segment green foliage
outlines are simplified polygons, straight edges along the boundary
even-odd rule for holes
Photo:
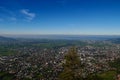
[[[15,50],[14,52],[11,48],[11,46],[4,45],[0,45],[0,55],[11,55],[15,54]]]
[[[103,78],[95,74],[94,74],[87,76],[88,77],[84,80],[103,80]]]
[[[63,65],[65,68],[76,69],[80,67],[80,60],[79,56],[78,56],[75,48],[71,48],[68,53],[68,54],[65,55],[65,64]]]
[[[31,48],[35,47],[36,48],[51,48],[49,49],[53,48],[56,49],[57,48],[69,46],[76,46],[74,45],[78,46],[82,46],[86,45],[86,43],[81,41],[73,40],[50,40],[44,39],[46,40],[42,39],[39,39],[33,40],[27,39],[29,40],[25,40],[21,41],[23,40],[14,42],[9,42],[1,43],[0,41],[0,56],[4,56],[17,54],[17,50],[19,50],[19,48],[25,48],[23,47]]]
[[[107,43],[97,42],[96,43],[92,44],[94,43],[88,45],[95,47],[100,47],[101,48],[107,46],[107,47],[111,47],[112,45]]]
[[[82,46],[86,45],[86,43],[81,41],[71,40],[43,40],[45,41],[41,40],[37,42],[33,42],[31,45],[33,46],[45,48],[56,48],[68,46],[76,46],[74,45],[78,46]]]
[[[4,72],[0,72],[0,80],[14,80],[14,76],[11,74]]]
[[[116,72],[114,71],[109,71],[105,72],[97,75],[99,76],[103,79],[101,80],[115,80],[116,74]]]
[[[24,80],[31,80],[33,79],[26,78],[21,79]]]
[[[64,70],[63,71],[59,76],[59,79],[62,80],[80,80],[81,78],[81,68],[80,59],[75,48],[71,48],[68,52],[69,53],[65,55],[65,63],[63,65]]]
[[[109,64],[112,68],[116,68],[116,71],[119,75],[120,73],[120,58],[119,58],[115,60],[114,61],[109,63]]]
[[[115,76],[116,72],[114,71],[105,71],[107,72],[98,73],[100,74],[96,73],[86,76],[88,77],[84,80],[115,80],[115,78],[116,74]]]

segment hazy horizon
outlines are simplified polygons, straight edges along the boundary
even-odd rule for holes
[[[104,40],[115,39],[120,38],[120,35],[2,35],[2,37],[14,38],[18,39],[22,38],[20,39],[48,39],[57,40],[55,39],[62,40]],[[0,36],[1,36],[1,35],[0,34]]]

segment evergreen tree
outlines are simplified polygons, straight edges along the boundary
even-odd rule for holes
[[[59,79],[62,80],[81,80],[81,66],[80,57],[78,56],[76,48],[71,48],[65,56],[64,60],[66,61],[63,63],[63,68],[64,68],[62,73],[59,75]]]

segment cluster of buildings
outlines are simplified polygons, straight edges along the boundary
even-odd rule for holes
[[[48,49],[46,48],[42,49],[38,47],[39,48],[33,47],[34,48],[22,47],[24,48],[20,48],[16,51],[18,51],[17,55],[7,56],[0,56],[0,72],[7,72],[14,75],[15,79],[16,80],[21,80],[25,78],[29,79],[42,80],[57,80],[59,73],[63,70],[62,63],[64,59],[64,55],[68,52],[69,47],[63,47],[56,49]],[[109,46],[97,47],[88,45],[83,47],[78,46],[77,49],[78,54],[81,60],[81,64],[85,65],[84,66],[83,70],[82,68],[83,74],[83,76],[86,77],[86,75],[93,73],[99,73],[103,71],[112,70],[108,63],[110,61],[114,61],[114,59],[119,58],[120,58],[120,46],[118,45]]]

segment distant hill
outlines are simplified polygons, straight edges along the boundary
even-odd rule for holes
[[[0,42],[8,42],[15,41],[17,40],[12,38],[0,36]]]
[[[111,39],[107,40],[109,41],[116,44],[120,44],[120,38],[116,38],[115,39]]]

